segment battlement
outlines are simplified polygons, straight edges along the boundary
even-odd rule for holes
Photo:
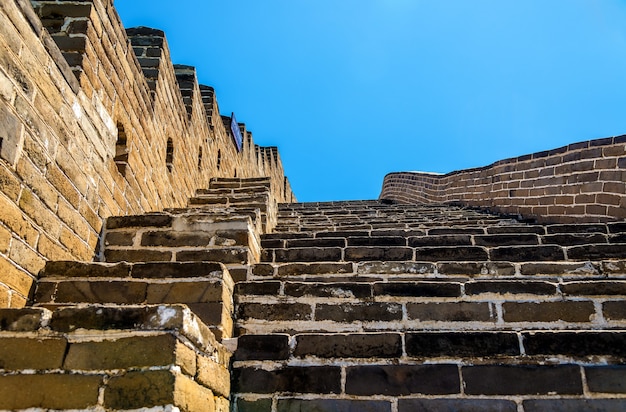
[[[77,1],[35,1],[9,0],[0,6],[0,184],[0,271],[10,274],[0,279],[0,307],[24,305],[32,283],[47,259],[92,260],[104,219],[110,216],[135,214],[185,206],[197,189],[207,188],[212,177],[269,177],[272,182],[272,196],[277,203],[295,200],[276,149],[257,146],[245,124],[238,124],[244,140],[241,149],[234,144],[230,128],[220,120],[218,103],[213,87],[198,84],[195,67],[172,63],[165,33],[161,30],[146,27],[124,28],[111,0]]]

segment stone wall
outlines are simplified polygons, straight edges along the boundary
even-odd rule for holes
[[[274,201],[295,201],[276,148],[256,146],[245,124],[238,123],[244,140],[241,152],[235,146],[227,119],[220,115],[214,89],[198,84],[194,67],[172,64],[166,39],[162,31],[148,28],[124,29],[111,0],[76,1],[43,1],[7,0],[0,3],[0,271],[0,307],[20,307],[25,304],[33,281],[47,260],[92,260],[105,218],[182,207],[198,188],[206,188],[212,177],[271,177]]]
[[[465,205],[480,207],[507,214],[517,214],[542,221],[562,222],[602,222],[626,219],[626,135],[571,144],[560,148],[499,161],[486,167],[456,171],[443,175],[415,172],[390,173],[385,177],[380,198],[405,203],[450,203],[459,202]]]

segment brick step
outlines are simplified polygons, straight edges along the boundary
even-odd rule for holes
[[[377,260],[388,261],[423,261],[430,262],[453,261],[510,261],[514,262],[535,261],[574,261],[612,259],[618,259],[626,256],[626,243],[602,244],[589,244],[573,246],[549,245],[474,246],[470,245],[458,246],[425,246],[418,244],[422,239],[417,239],[407,246],[399,245],[363,246],[344,246],[340,245],[319,247],[308,247],[264,248],[261,257],[261,261],[278,263],[291,262],[310,262],[315,261],[356,262]],[[292,244],[296,244],[303,240],[294,240]],[[371,242],[376,242],[362,239],[362,243]],[[384,244],[384,239],[379,242]]]
[[[239,194],[245,194],[268,193],[270,189],[266,186],[257,184],[255,185],[240,187],[213,188],[203,189],[196,189],[196,195],[199,196],[206,195],[225,196]]]
[[[208,204],[216,204],[229,205],[234,207],[241,206],[245,207],[251,204],[254,205],[267,205],[269,201],[269,194],[265,193],[252,195],[245,193],[244,194],[224,195],[197,195],[189,199],[189,206]]]
[[[477,363],[503,362],[514,363],[518,362],[552,364],[581,361],[592,362],[600,356],[606,364],[623,364],[626,359],[626,330],[601,330],[556,331],[524,330],[519,332],[505,331],[420,331],[353,333],[308,333],[256,335],[249,334],[238,337],[234,360],[241,365],[259,363],[250,361],[280,361],[293,364],[306,359],[310,365],[327,365],[348,360],[374,363],[389,359],[402,363],[430,360],[460,362],[478,359]]]
[[[278,411],[357,411],[380,412],[451,411],[511,412],[582,411],[593,411],[616,412],[626,410],[626,400],[617,398],[599,397],[592,399],[585,399],[560,395],[548,398],[527,396],[522,400],[513,400],[505,395],[479,396],[466,395],[460,398],[453,394],[447,397],[439,393],[431,397],[421,395],[413,396],[378,396],[374,399],[370,396],[339,396],[331,393],[324,396],[290,395],[273,396],[254,394],[240,394],[232,403],[237,405],[238,411],[271,411],[272,403],[276,403]],[[279,382],[277,386],[284,387],[283,381],[294,373],[288,372],[285,378],[273,380]]]
[[[48,308],[65,307],[78,304],[107,304],[128,305],[185,303],[202,321],[208,325],[219,339],[231,337],[233,333],[233,305],[232,298],[234,283],[224,264],[209,262],[170,263],[150,263],[130,264],[126,262],[115,264],[76,262],[48,262],[42,273],[33,295],[34,305]]]
[[[379,295],[372,298],[359,298],[354,294],[365,293],[356,285],[342,285],[338,287],[332,285],[316,289],[303,287],[298,292],[296,284],[288,293],[294,294],[307,292],[319,294],[299,297],[258,295],[237,296],[236,314],[238,334],[257,334],[289,331],[308,332],[317,331],[358,332],[418,330],[462,330],[470,328],[476,330],[571,329],[606,329],[623,328],[626,324],[626,307],[623,294],[555,296],[489,293],[461,297],[416,296]],[[414,289],[422,288],[423,295],[434,294],[444,294],[447,290],[443,287],[419,285]],[[450,287],[449,294],[455,293],[454,288]]]
[[[584,278],[624,278],[626,274],[626,260],[604,260],[598,261],[564,262],[531,262],[482,261],[470,262],[466,261],[446,262],[382,261],[348,262],[325,262],[261,263],[252,266],[248,276],[248,280],[264,280],[269,278],[326,281],[361,278],[368,281],[399,279],[409,280],[428,279],[446,279],[459,277],[481,279],[528,278],[532,279],[545,278],[579,279]]]
[[[496,363],[490,364],[426,363],[396,364],[387,363],[371,364],[348,364],[312,366],[302,365],[282,365],[272,368],[268,365],[264,367],[244,366],[234,370],[233,389],[238,395],[235,401],[240,410],[272,410],[266,407],[275,402],[279,411],[296,410],[321,410],[345,411],[352,410],[409,412],[414,411],[484,411],[529,412],[567,410],[588,410],[619,411],[626,407],[626,399],[612,397],[625,392],[622,384],[626,371],[623,366],[581,365],[574,363],[555,365],[528,364],[506,365]],[[582,399],[583,394],[595,397],[592,399]]]
[[[228,382],[229,351],[215,340],[210,330],[187,308],[181,305],[168,305],[121,307],[96,305],[77,308],[60,308],[52,312],[42,308],[0,310],[0,410],[42,409],[47,410],[125,410],[172,405],[182,408],[192,406],[197,409],[211,405],[227,406],[230,388],[218,381]]]
[[[613,299],[619,297],[626,297],[626,279],[601,280],[597,279],[583,279],[575,281],[565,281],[559,278],[548,280],[536,280],[513,278],[494,280],[457,279],[453,281],[438,279],[402,281],[395,280],[377,281],[367,278],[355,281],[342,278],[332,282],[310,280],[306,281],[291,280],[287,281],[274,280],[238,282],[235,286],[235,292],[240,302],[256,297],[265,296],[271,298],[322,298],[371,299],[396,297],[401,298],[458,298],[466,300],[481,299],[486,295],[501,295],[500,299],[508,301],[515,300],[527,300],[534,297],[543,299],[602,296]]]
[[[242,188],[249,187],[264,186],[269,188],[271,186],[271,182],[270,178],[266,177],[262,177],[258,178],[212,178],[209,183],[209,189],[230,188]]]
[[[104,253],[104,260],[111,263],[120,262],[180,262],[217,261],[228,265],[232,264],[237,265],[253,263],[258,260],[248,247],[241,246],[237,247],[198,247],[188,248],[143,247],[139,249],[134,249],[114,247],[107,247]]]

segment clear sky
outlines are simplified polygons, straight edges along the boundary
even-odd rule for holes
[[[445,173],[455,170],[487,165],[495,161],[591,139],[626,134],[626,1],[618,0],[114,0],[125,27],[146,26],[165,30],[174,63],[196,66],[199,82],[215,87],[222,114],[235,113],[238,121],[246,123],[258,145],[277,145],[293,189],[299,201],[377,199],[385,173],[414,170]]]

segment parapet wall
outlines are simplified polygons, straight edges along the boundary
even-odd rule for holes
[[[414,172],[390,173],[385,177],[380,198],[405,203],[460,203],[470,206],[484,208],[501,213],[516,214],[546,222],[602,222],[626,219],[626,135],[571,144],[560,148],[499,161],[486,167],[456,171],[443,175]]]
[[[198,84],[194,67],[172,64],[165,35],[162,31],[143,27],[125,30],[111,0],[35,1],[5,0],[0,5],[0,307],[20,307],[25,304],[33,281],[47,260],[92,260],[104,219],[110,216],[136,214],[184,206],[198,188],[207,188],[212,177],[272,177],[272,197],[279,202],[295,201],[276,148],[258,147],[244,124],[238,124],[243,140],[241,151],[235,146],[229,124],[225,124],[220,113],[213,88]]]

